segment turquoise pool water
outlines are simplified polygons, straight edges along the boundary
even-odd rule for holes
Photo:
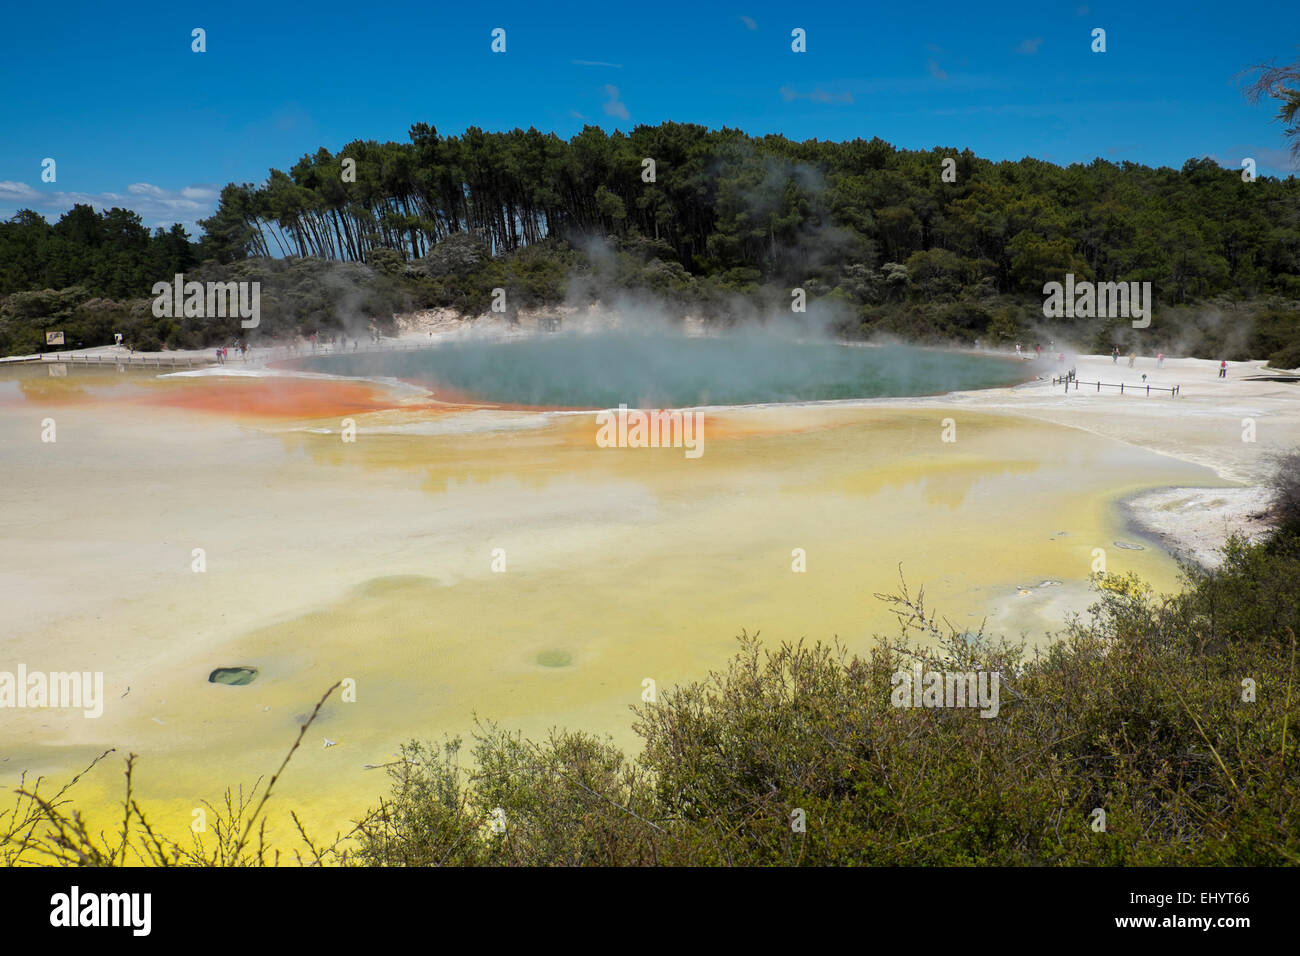
[[[553,334],[509,342],[458,342],[413,351],[340,353],[296,359],[284,364],[294,368],[341,375],[397,378],[487,402],[516,405],[588,408],[628,406],[661,408],[923,395],[1012,384],[1026,377],[1022,364],[1013,360],[904,346],[854,347],[828,343],[797,342],[769,335],[698,338],[625,334]]]

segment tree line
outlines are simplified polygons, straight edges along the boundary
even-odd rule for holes
[[[1209,159],[1189,159],[1179,170],[1097,160],[1063,167],[1032,158],[997,163],[954,148],[899,150],[879,138],[826,143],[670,122],[611,134],[591,125],[569,140],[534,129],[492,133],[475,128],[449,137],[420,122],[407,143],[362,141],[304,156],[286,172],[273,168],[264,184],[227,184],[215,214],[204,222],[203,254],[226,263],[253,256],[293,255],[366,262],[376,249],[393,250],[412,263],[428,255],[437,243],[460,233],[476,236],[497,256],[550,237],[572,242],[590,235],[645,237],[665,243],[673,260],[693,275],[792,284],[816,278],[831,287],[853,282],[852,269],[880,270],[892,262],[921,275],[927,297],[958,292],[1040,293],[1043,282],[1067,272],[1098,281],[1153,281],[1163,303],[1183,303],[1216,295],[1300,297],[1300,179],[1263,177],[1252,180]]]
[[[159,227],[150,232],[136,212],[116,207],[101,213],[89,205],[77,204],[52,225],[34,211],[22,210],[6,222],[0,222],[0,295],[31,290],[60,289],[78,286],[97,296],[122,299],[147,295],[153,283],[190,268],[198,261],[199,250],[179,223],[166,230]]]
[[[1078,321],[1061,332],[1090,349],[1150,349],[1236,360],[1266,356],[1279,368],[1300,366],[1300,179],[1250,176],[1202,158],[1176,169],[1102,160],[1062,167],[1031,158],[997,163],[957,149],[900,150],[881,140],[804,141],[671,122],[609,134],[591,125],[569,140],[533,129],[445,136],[421,122],[406,143],[352,142],[335,154],[322,148],[260,184],[228,184],[196,243],[178,225],[150,234],[134,212],[77,206],[52,224],[27,209],[0,226],[0,352],[35,351],[49,322],[62,323],[83,344],[99,344],[115,327],[148,348],[207,345],[240,334],[215,323],[158,321],[142,305],[154,283],[181,271],[208,280],[248,279],[266,282],[263,335],[301,335],[391,324],[393,312],[448,306],[471,316],[485,311],[492,288],[509,288],[512,310],[632,291],[724,323],[789,307],[794,287],[835,312],[837,334],[849,337],[885,334],[916,341],[1014,342],[1042,328],[1042,285],[1072,272],[1078,280],[1152,282],[1160,318],[1137,339],[1125,321]]]

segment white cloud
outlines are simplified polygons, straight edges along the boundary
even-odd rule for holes
[[[609,101],[602,105],[606,114],[624,120],[628,120],[630,116],[625,104],[619,100],[619,91],[617,87],[611,84],[607,84],[604,88],[605,94],[609,97]]]
[[[1043,42],[1044,38],[1040,37],[1030,38],[1023,40],[1017,48],[1019,53],[1027,55],[1033,55],[1037,54],[1040,47]]]
[[[24,183],[12,181],[0,181],[0,202],[8,203],[10,202],[35,203],[42,195]]]
[[[1251,154],[1243,154],[1254,156],[1259,164],[1276,169],[1290,171],[1300,171],[1300,160],[1288,150],[1282,150],[1265,147],[1261,147]]]
[[[739,18],[748,30],[755,31],[757,30],[757,24],[755,20],[749,16],[741,15]]]
[[[787,102],[799,99],[805,99],[815,102],[829,103],[834,102],[853,103],[852,94],[846,91],[842,93],[832,93],[826,90],[819,88],[807,93],[800,93],[791,87],[783,86],[779,91],[783,99]]]
[[[1251,147],[1238,144],[1233,146],[1225,153],[1211,153],[1210,158],[1226,169],[1241,170],[1242,160],[1248,157],[1254,159],[1261,175],[1276,175],[1282,178],[1300,172],[1300,160],[1287,150],[1261,146]],[[0,184],[2,190],[4,184]]]

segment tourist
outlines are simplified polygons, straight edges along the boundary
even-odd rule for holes
[[[1018,357],[1022,357],[1022,348],[1021,343],[1017,342],[1015,346],[1015,350]]]
[[[1128,367],[1133,369],[1135,362],[1136,357],[1134,352],[1130,352],[1128,359]]]
[[[1041,344],[1037,343],[1035,344],[1036,357],[1037,359],[1041,359],[1042,349]]]
[[[1226,378],[1227,365],[1226,360],[1222,360],[1220,365],[1219,374],[1218,378]]]
[[[1113,364],[1117,364],[1119,355],[1119,351],[1117,346],[1114,346],[1112,350],[1112,360]]]
[[[1164,356],[1162,352],[1157,354],[1157,368],[1159,369],[1163,368]]]

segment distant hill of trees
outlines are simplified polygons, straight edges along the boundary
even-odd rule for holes
[[[0,295],[31,290],[58,289],[79,286],[96,296],[123,299],[145,296],[155,282],[188,269],[198,261],[198,249],[180,224],[173,225],[170,230],[155,229],[152,235],[135,212],[115,207],[101,214],[88,205],[78,204],[52,225],[34,211],[23,210],[7,222],[0,223]]]
[[[1158,319],[1139,341],[1123,322],[1083,321],[1071,337],[1081,345],[1133,347],[1237,358],[1273,356],[1288,368],[1300,362],[1300,178],[1261,177],[1252,182],[1208,159],[1190,160],[1179,170],[1103,161],[1061,167],[1032,158],[996,163],[956,149],[900,150],[878,138],[837,143],[668,123],[609,134],[591,125],[568,141],[536,129],[444,136],[423,122],[411,127],[409,143],[358,141],[303,157],[286,172],[273,168],[264,184],[228,184],[196,244],[178,226],[149,235],[132,212],[77,207],[52,226],[28,210],[0,226],[0,349],[31,341],[11,324],[43,304],[4,302],[16,293],[76,287],[87,297],[147,297],[152,283],[203,264],[210,279],[232,270],[283,273],[271,260],[303,258],[358,265],[348,276],[399,308],[450,304],[471,313],[485,308],[491,288],[504,284],[517,292],[513,307],[558,302],[585,276],[590,291],[636,289],[727,319],[750,308],[788,310],[793,287],[835,308],[841,334],[1010,341],[1042,327],[1042,285],[1072,272],[1079,280],[1152,282]],[[355,324],[357,295],[339,292],[330,308],[280,314],[278,328],[303,332]],[[154,327],[141,333],[177,345],[228,331]]]
[[[351,142],[336,154],[322,148],[285,172],[273,170],[264,186],[228,184],[214,216],[204,222],[207,251],[224,262],[257,255],[289,254],[361,261],[375,248],[395,249],[411,261],[424,257],[438,241],[461,232],[478,235],[496,255],[548,237],[572,240],[595,233],[623,237],[635,233],[667,243],[671,258],[694,276],[740,271],[748,278],[795,286],[816,278],[829,287],[843,285],[851,266],[875,270],[889,261],[929,275],[929,291],[971,289],[1040,294],[1043,282],[1068,271],[1089,279],[1153,281],[1159,301],[1172,304],[1219,294],[1300,296],[1300,180],[1262,177],[1253,183],[1207,159],[1187,161],[1181,170],[1102,161],[1061,167],[1030,158],[996,163],[954,148],[898,150],[879,138],[840,143],[751,137],[738,130],[668,123],[610,134],[590,125],[569,141],[533,129],[491,134],[473,127],[460,136],[441,136],[426,123],[412,126],[409,143]],[[654,161],[654,182],[642,178],[646,159]],[[344,181],[347,160],[355,162],[355,182]],[[951,159],[953,183],[943,181],[944,159]]]

